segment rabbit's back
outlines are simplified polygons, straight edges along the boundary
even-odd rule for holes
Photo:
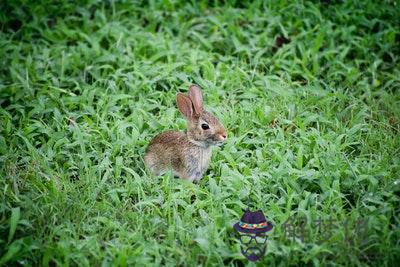
[[[152,139],[147,149],[144,159],[147,166],[153,174],[157,175],[161,175],[172,166],[176,175],[179,170],[184,169],[182,155],[180,147],[183,144],[187,143],[188,141],[185,133],[176,131],[168,131],[159,134]]]
[[[185,133],[177,131],[168,131],[159,134],[152,139],[149,145],[149,147],[156,144],[165,145],[174,143],[178,143],[183,141],[185,141],[181,139],[185,139],[186,135]]]

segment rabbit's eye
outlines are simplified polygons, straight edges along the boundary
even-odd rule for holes
[[[201,125],[201,126],[203,130],[206,130],[210,128],[208,124],[204,123]]]

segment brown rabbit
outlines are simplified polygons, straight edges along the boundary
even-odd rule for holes
[[[188,125],[188,129],[186,133],[177,131],[167,131],[156,136],[150,143],[148,147],[144,158],[147,168],[155,175],[160,175],[164,173],[169,169],[172,168],[174,175],[192,182],[200,180],[208,167],[212,152],[211,145],[222,145],[227,138],[227,134],[224,127],[215,116],[203,109],[203,101],[201,89],[195,85],[189,87],[189,97],[181,93],[177,93],[177,105],[182,115],[187,119]]]

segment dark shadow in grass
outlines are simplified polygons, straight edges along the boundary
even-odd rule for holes
[[[354,192],[341,192],[343,193],[345,197],[343,198],[345,199],[343,208],[346,210],[350,211],[354,209],[357,203],[358,199]]]
[[[165,92],[170,90],[171,86],[168,82],[169,81],[164,80],[160,80],[154,83],[154,89],[157,91]],[[160,59],[159,61],[161,61]]]
[[[272,48],[272,50],[274,53],[280,48],[284,45],[290,43],[291,40],[287,38],[286,38],[282,35],[278,36],[275,40],[275,43]]]
[[[196,199],[196,195],[194,194],[192,195],[190,201],[191,199],[190,203],[193,204],[194,203]]]
[[[224,266],[234,266],[241,267],[247,265],[244,262],[244,260],[228,258],[226,258],[225,260],[224,258],[223,264],[224,262]]]
[[[308,84],[308,80],[306,78],[299,74],[293,74],[295,75],[291,75],[291,81],[300,83],[302,85],[306,85]]]
[[[378,21],[377,22],[376,21],[372,27],[371,32],[372,33],[376,33],[380,32],[383,27],[381,23]]]
[[[75,182],[79,180],[79,175],[77,171],[72,171],[70,172],[68,177],[69,177],[70,182]]]
[[[320,0],[321,4],[326,5],[340,4],[343,3],[343,0]]]
[[[110,48],[110,44],[109,40],[105,37],[103,37],[100,42],[100,45],[103,49],[108,50]]]
[[[382,56],[382,60],[387,63],[393,63],[394,61],[394,60],[391,54],[387,52],[384,52]]]
[[[11,103],[10,98],[1,97],[1,94],[0,97],[0,108],[4,109],[10,105],[11,105]]]
[[[49,18],[46,23],[47,25],[50,29],[54,28],[54,27],[56,24],[56,20],[53,18]]]
[[[70,47],[71,46],[76,46],[78,43],[79,42],[75,39],[70,39],[66,41],[66,45]]]
[[[23,22],[21,20],[17,19],[13,19],[9,20],[6,24],[5,22],[5,27],[3,28],[8,29],[14,32],[18,31],[23,25]]]

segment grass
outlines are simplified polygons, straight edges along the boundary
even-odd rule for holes
[[[39,0],[35,2],[2,1],[0,5],[0,178],[0,265],[100,266],[190,266],[253,265],[242,256],[232,226],[241,217],[243,208],[262,209],[275,226],[270,235],[267,253],[257,266],[364,266],[394,266],[399,259],[400,127],[400,7],[397,1],[259,1],[247,5],[244,1],[229,1],[224,4],[217,1],[151,1],[147,4],[127,1],[82,1],[78,3]],[[224,148],[215,148],[209,171],[197,186],[169,176],[151,177],[144,169],[143,157],[147,144],[157,133],[169,129],[185,130],[185,122],[174,104],[177,91],[186,92],[190,83],[196,83],[203,87],[207,109],[217,115],[227,128],[229,137]],[[289,218],[306,223],[307,239],[288,239],[282,226]],[[318,232],[314,225],[319,219],[334,221],[330,231]],[[361,233],[360,219],[366,222]]]

